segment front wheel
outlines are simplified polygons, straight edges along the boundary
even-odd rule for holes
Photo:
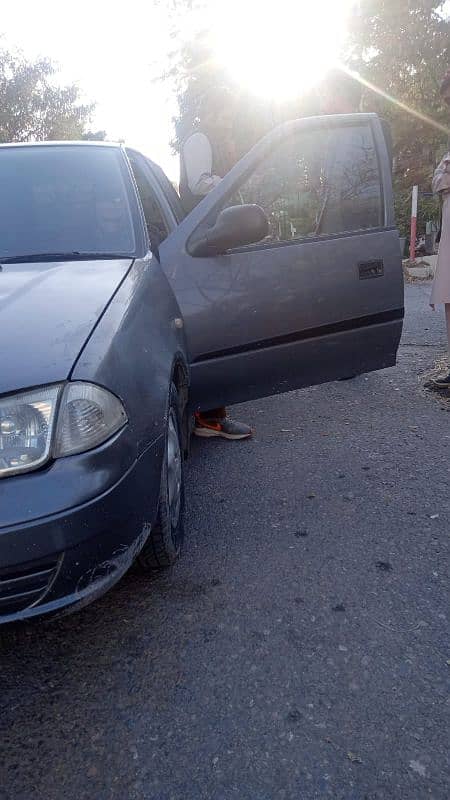
[[[176,387],[172,383],[170,395],[164,457],[161,474],[161,482],[157,520],[138,558],[139,563],[144,569],[153,571],[171,566],[179,557],[184,536],[184,478],[183,459],[181,441],[181,427],[179,399]]]

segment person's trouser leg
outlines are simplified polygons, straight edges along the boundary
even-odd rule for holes
[[[449,362],[449,367],[450,365],[450,303],[446,303],[448,304],[445,304],[445,315],[446,319],[447,335],[448,344]]]
[[[450,372],[445,376],[439,376],[432,381],[435,386],[441,389],[445,389],[450,390]],[[445,303],[445,311],[446,323],[448,346],[448,363],[450,368],[450,303]]]
[[[196,416],[200,419],[209,420],[220,420],[225,419],[226,415],[226,407],[221,407],[219,408],[211,409],[206,411],[198,412]]]

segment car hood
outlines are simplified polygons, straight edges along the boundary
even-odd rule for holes
[[[66,380],[69,376],[75,361],[112,296],[132,264],[132,259],[74,261],[35,263],[3,264],[0,270],[0,395],[25,388]]]

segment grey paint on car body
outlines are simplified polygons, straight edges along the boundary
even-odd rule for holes
[[[263,139],[184,220],[160,247],[161,263],[180,306],[185,322],[189,357],[192,365],[192,403],[197,407],[203,408],[221,401],[231,403],[329,380],[346,372],[358,373],[394,364],[402,326],[403,308],[403,282],[397,232],[394,227],[391,174],[385,136],[376,114],[299,119],[282,125]],[[225,200],[232,195],[250,172],[285,138],[300,132],[331,127],[350,127],[354,125],[369,125],[378,154],[383,216],[379,228],[306,240],[257,244],[215,257],[192,257],[189,252],[189,240],[213,223]],[[360,281],[359,265],[363,262],[382,259],[384,273],[376,280]],[[375,325],[381,325],[378,336],[380,347],[373,347]],[[318,358],[324,369],[318,369]],[[323,342],[323,352],[317,352]]]
[[[1,617],[0,621],[57,611],[94,598],[113,584],[137,553],[155,522],[158,510],[171,381],[175,378],[180,390],[180,412],[251,399],[394,364],[403,318],[403,283],[397,233],[394,227],[389,161],[381,124],[372,114],[343,117],[300,120],[280,127],[257,145],[185,219],[162,171],[142,156],[129,152],[141,165],[168,228],[167,238],[152,249],[129,158],[124,148],[119,148],[137,243],[135,257],[26,264],[5,264],[0,275],[0,308],[2,328],[0,395],[67,380],[98,384],[122,399],[128,422],[116,435],[93,450],[50,461],[37,471],[0,480],[0,586],[13,573],[25,581],[44,559],[50,559],[56,577],[37,602]],[[257,244],[212,257],[192,257],[189,246],[193,238],[214,225],[218,212],[250,172],[282,140],[299,131],[363,124],[370,127],[377,150],[383,194],[383,215],[379,228],[310,240]]]
[[[0,275],[1,351],[0,358],[0,395],[35,386],[53,383],[67,379],[75,361],[116,290],[126,275],[132,263],[131,259],[3,264]]]

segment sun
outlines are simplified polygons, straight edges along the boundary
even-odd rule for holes
[[[274,100],[282,101],[302,94],[320,81],[329,69],[338,63],[346,33],[349,15],[355,0],[278,0],[274,3],[266,3],[262,0],[216,0],[210,7],[215,56],[239,85],[257,95]]]

